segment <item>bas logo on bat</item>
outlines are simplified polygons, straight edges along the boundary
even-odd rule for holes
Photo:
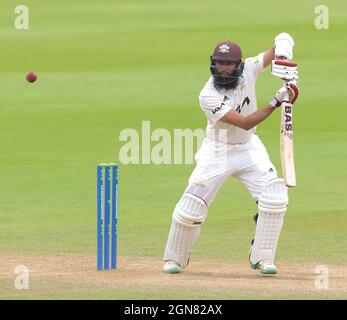
[[[292,131],[292,117],[291,115],[292,111],[292,107],[290,106],[285,106],[285,127],[286,131]]]

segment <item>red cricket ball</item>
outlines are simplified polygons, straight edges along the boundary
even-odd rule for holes
[[[27,81],[31,83],[35,82],[37,79],[37,75],[33,72],[29,72],[28,74],[27,72],[26,79]]]

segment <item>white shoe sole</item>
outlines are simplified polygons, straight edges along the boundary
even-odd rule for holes
[[[173,274],[177,273],[181,273],[182,272],[182,268],[178,265],[168,265],[164,264],[164,268],[163,266],[165,272],[168,273]]]
[[[277,269],[275,265],[265,265],[265,266],[261,264],[251,264],[250,262],[250,267],[253,269],[259,269],[261,274],[266,275],[278,274],[277,273]]]

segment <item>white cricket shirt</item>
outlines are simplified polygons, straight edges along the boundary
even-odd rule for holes
[[[230,144],[244,144],[248,142],[256,129],[255,127],[248,131],[219,120],[230,110],[234,109],[244,116],[251,114],[257,110],[257,104],[255,86],[256,80],[258,76],[263,70],[263,57],[264,53],[260,53],[258,56],[246,58],[243,73],[241,77],[239,85],[234,89],[218,91],[214,86],[212,77],[211,76],[200,93],[199,98],[200,105],[202,109],[207,117],[208,121],[206,129],[206,138]]]

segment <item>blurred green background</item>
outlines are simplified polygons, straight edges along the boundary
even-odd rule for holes
[[[142,120],[150,120],[152,129],[165,128],[173,132],[174,128],[205,128],[206,120],[198,104],[198,94],[209,77],[209,57],[216,43],[229,38],[241,46],[245,57],[252,56],[272,46],[274,37],[281,32],[289,32],[295,39],[295,60],[299,63],[301,93],[294,112],[297,187],[290,190],[290,203],[278,248],[277,262],[347,262],[346,207],[347,171],[345,167],[347,153],[346,98],[344,66],[347,62],[347,48],[345,44],[347,3],[340,1],[324,1],[330,12],[329,30],[317,30],[314,25],[316,1],[291,1],[287,11],[275,1],[247,2],[238,0],[213,3],[209,1],[122,1],[100,0],[23,1],[30,8],[30,30],[20,32],[14,28],[14,2],[9,0],[2,0],[0,7],[0,37],[1,41],[0,68],[0,252],[56,254],[72,253],[94,254],[96,248],[95,223],[96,163],[118,161],[118,153],[122,143],[118,139],[121,130],[127,128],[140,129]],[[162,259],[174,206],[182,194],[194,165],[121,165],[119,181],[119,255],[124,256],[148,256]],[[244,185],[234,180],[226,182],[209,211],[209,216],[199,241],[192,251],[192,259],[243,261],[247,259],[249,244],[254,232],[252,217],[257,209]],[[279,146],[279,131],[280,115],[279,111],[258,127],[257,132],[265,144],[272,160],[280,173]],[[280,82],[267,71],[257,81],[258,106],[265,105],[277,90]],[[25,82],[25,73],[34,70],[40,77],[34,85]]]

